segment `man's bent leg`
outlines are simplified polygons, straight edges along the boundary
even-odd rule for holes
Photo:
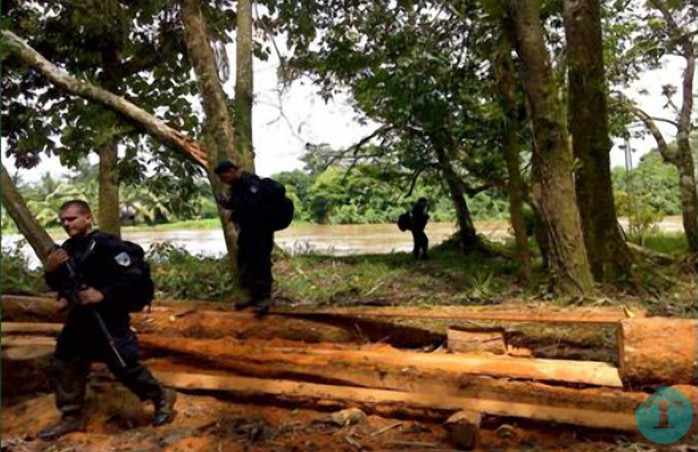
[[[142,401],[149,400],[153,402],[155,407],[155,412],[152,423],[157,426],[166,424],[172,421],[176,414],[174,407],[176,396],[173,390],[164,388],[146,367],[139,362],[137,337],[130,329],[126,327],[124,331],[116,334],[112,333],[115,339],[117,350],[127,366],[123,367],[111,350],[106,350],[107,355],[105,360],[109,369],[119,380],[123,384],[138,396]]]

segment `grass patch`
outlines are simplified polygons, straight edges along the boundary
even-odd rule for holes
[[[448,242],[430,250],[431,260],[415,262],[410,253],[338,257],[315,255],[302,255],[276,261],[274,269],[275,295],[282,305],[284,300],[311,306],[328,306],[349,305],[358,300],[390,299],[405,305],[430,307],[442,305],[485,306],[505,302],[545,304],[551,306],[605,306],[622,304],[646,308],[667,315],[689,315],[695,294],[695,276],[686,272],[674,272],[677,283],[659,293],[661,301],[634,297],[607,286],[602,287],[603,294],[593,299],[567,299],[555,296],[547,290],[548,274],[540,270],[540,259],[535,257],[532,280],[527,287],[517,283],[518,265],[514,258],[513,243],[492,244],[492,254],[473,253],[465,257]],[[195,255],[169,244],[161,244],[149,250],[148,254],[158,298],[226,301],[240,297],[236,281],[230,277],[228,258],[211,258]],[[31,272],[19,251],[23,243],[19,243],[12,249],[2,251],[2,290],[46,291],[42,268]],[[678,236],[662,235],[644,243],[664,252],[679,252],[675,244],[680,241]]]
[[[688,250],[688,245],[686,237],[683,233],[672,233],[656,232],[651,235],[646,236],[642,238],[631,238],[632,242],[645,247],[651,250],[667,254],[685,254]]]

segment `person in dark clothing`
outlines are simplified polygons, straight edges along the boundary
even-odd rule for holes
[[[411,214],[411,231],[413,236],[414,244],[413,254],[415,259],[421,259],[425,260],[428,259],[428,239],[424,231],[430,216],[426,213],[427,207],[427,200],[421,197],[413,207]]]
[[[270,307],[273,281],[271,256],[274,244],[274,230],[265,211],[263,195],[265,188],[261,179],[256,175],[243,171],[235,163],[228,161],[222,161],[216,167],[214,171],[222,182],[230,187],[230,194],[229,198],[220,197],[218,201],[224,209],[231,211],[231,219],[238,230],[238,241],[237,262],[240,273],[241,285],[249,294],[248,298],[235,304],[236,309],[244,309],[250,307],[259,315],[265,315]]]
[[[84,410],[87,379],[91,363],[96,361],[105,362],[112,373],[142,400],[151,400],[156,408],[151,424],[158,426],[170,423],[176,415],[174,408],[176,396],[174,390],[162,386],[144,365],[139,363],[137,338],[130,328],[128,299],[135,281],[142,276],[140,267],[134,264],[132,253],[118,237],[92,230],[92,215],[88,204],[78,200],[65,202],[59,211],[60,223],[70,237],[62,246],[51,252],[45,265],[45,280],[52,289],[60,291],[69,284],[68,273],[65,263],[70,260],[86,287],[79,292],[79,303],[70,310],[64,326],[58,338],[54,357],[55,401],[62,416],[59,422],[41,431],[38,438],[48,441],[56,439],[68,433],[85,430]],[[101,316],[107,329],[114,339],[116,349],[123,360],[124,367],[113,351],[92,310],[96,310]]]

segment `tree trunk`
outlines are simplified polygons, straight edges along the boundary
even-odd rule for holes
[[[119,201],[119,183],[117,163],[118,163],[118,146],[120,139],[118,135],[113,135],[109,141],[98,147],[97,152],[99,156],[99,187],[98,226],[101,231],[120,237],[121,215]],[[100,75],[102,86],[109,92],[118,94],[122,72],[118,52],[115,45],[111,41],[107,40],[102,48],[101,55],[103,70]]]
[[[206,115],[203,134],[209,156],[209,163],[208,174],[214,195],[224,193],[225,189],[224,185],[219,182],[217,177],[212,170],[219,161],[229,159],[234,161],[247,171],[254,172],[254,162],[237,153],[234,127],[223,88],[219,78],[214,54],[210,47],[208,28],[201,10],[202,5],[200,0],[182,0],[182,18],[184,25],[184,38],[188,56],[191,60],[198,78],[203,107]],[[237,269],[236,255],[237,251],[237,233],[233,223],[225,219],[223,212],[219,205],[219,213],[222,222],[229,259],[232,267]]]
[[[236,74],[235,97],[235,129],[238,154],[254,163],[254,158],[252,134],[253,75],[252,32],[252,25],[251,0],[238,0],[236,15]]]
[[[99,229],[103,232],[115,235],[120,237],[121,215],[119,204],[119,186],[118,175],[115,171],[117,163],[117,149],[119,141],[116,137],[112,142],[98,149],[99,157],[99,199],[98,222]]]
[[[695,75],[696,61],[693,38],[694,33],[679,26],[664,2],[657,0],[650,0],[654,7],[660,11],[665,19],[672,37],[677,39],[681,46],[683,56],[686,61],[686,68],[684,72],[682,86],[682,106],[679,113],[677,141],[678,153],[675,163],[679,171],[682,200],[684,229],[691,253],[698,253],[698,197],[696,193],[696,184],[694,164],[690,139],[692,126],[691,119],[693,108],[693,80]]]
[[[541,253],[542,263],[542,269],[546,272],[550,270],[550,263],[552,259],[550,240],[550,233],[548,223],[544,220],[543,213],[538,199],[540,199],[540,184],[536,181],[540,181],[542,177],[540,170],[541,165],[540,160],[540,154],[536,149],[537,144],[534,138],[532,144],[533,148],[531,166],[531,176],[530,192],[528,198],[534,217],[535,222],[534,233],[538,247]],[[526,102],[526,108],[529,119],[531,116],[530,102]],[[534,136],[532,121],[529,121],[529,125],[531,136]]]
[[[540,156],[540,171],[539,190],[536,190],[543,218],[549,227],[552,257],[550,265],[556,292],[572,295],[582,295],[593,290],[593,282],[584,245],[572,174],[573,168],[572,154],[569,147],[566,125],[560,122],[561,107],[553,81],[550,60],[544,41],[538,0],[507,0],[503,2],[505,9],[505,29],[511,33],[518,54],[522,61],[523,80],[531,107],[535,142],[534,149]]]
[[[682,202],[683,225],[690,253],[698,253],[698,195],[696,187],[694,164],[691,152],[690,145],[687,141],[682,144],[679,140],[679,163],[677,166],[679,171]],[[689,149],[681,149],[682,145]]]
[[[459,240],[463,251],[467,253],[475,250],[479,244],[479,240],[466,202],[464,188],[449,159],[444,148],[436,145],[435,150],[441,171],[449,190],[456,212],[459,228]]]
[[[587,255],[595,280],[603,280],[605,271],[615,269],[614,275],[606,275],[611,278],[629,274],[634,260],[620,231],[614,202],[610,166],[610,152],[612,145],[609,133],[606,86],[599,0],[565,0],[564,17],[567,41],[568,95],[568,122],[573,139],[574,154],[580,163],[576,175],[576,191]]]
[[[10,31],[2,30],[2,50],[11,52],[25,63],[38,71],[52,83],[70,93],[101,104],[113,111],[124,116],[151,135],[161,140],[167,145],[179,151],[196,164],[207,167],[207,161],[206,154],[193,139],[170,127],[166,123],[126,100],[108,91],[77,79],[51,63],[30,46],[23,40]]]
[[[502,53],[495,62],[494,66],[498,73],[498,89],[505,115],[505,137],[503,148],[509,177],[507,186],[510,204],[510,210],[511,222],[514,229],[517,254],[520,266],[520,272],[519,277],[521,281],[526,282],[530,279],[531,266],[530,268],[529,244],[524,217],[523,208],[525,185],[520,169],[520,153],[518,137],[519,126],[517,109],[516,82],[513,63],[510,56],[510,47],[507,43]]]
[[[45,263],[49,253],[54,244],[54,242],[45,230],[36,220],[27,207],[25,202],[15,187],[9,174],[3,164],[2,169],[2,202],[9,215],[17,226],[21,234],[25,237],[39,259]]]

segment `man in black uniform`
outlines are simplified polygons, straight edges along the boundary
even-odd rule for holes
[[[237,261],[240,273],[242,287],[249,292],[249,298],[235,304],[237,310],[252,307],[257,314],[261,316],[268,312],[271,298],[273,281],[271,256],[274,244],[274,230],[265,214],[263,194],[265,188],[260,177],[241,170],[235,163],[228,161],[222,161],[216,167],[214,171],[222,182],[230,187],[230,197],[226,199],[221,197],[218,201],[224,209],[231,211],[231,219],[238,229],[238,242]]]
[[[427,251],[428,249],[428,239],[424,231],[430,216],[426,213],[427,207],[427,200],[421,197],[413,207],[411,214],[411,230],[414,242],[414,247],[413,254],[415,259],[419,260],[420,258],[425,260],[428,259]]]
[[[112,373],[128,388],[138,395],[141,400],[151,400],[154,404],[156,411],[151,423],[156,426],[167,424],[174,419],[175,391],[162,387],[147,368],[138,362],[138,346],[136,336],[130,328],[128,299],[135,281],[142,276],[142,271],[134,262],[129,249],[118,237],[92,230],[92,215],[88,204],[79,200],[67,201],[59,210],[60,223],[70,237],[64,244],[49,255],[45,267],[45,277],[49,287],[59,291],[69,283],[66,262],[70,259],[86,287],[79,292],[79,304],[70,311],[63,329],[58,338],[54,361],[56,405],[63,416],[58,423],[40,432],[38,437],[48,441],[85,428],[84,410],[87,378],[92,361],[104,361]],[[109,345],[107,338],[101,329],[96,316],[91,310],[97,310],[114,340],[116,349],[123,360],[124,366]]]

